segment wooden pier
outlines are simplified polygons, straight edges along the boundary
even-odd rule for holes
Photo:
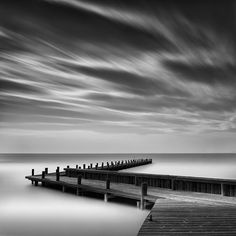
[[[81,168],[77,164],[75,168],[65,167],[64,171],[60,171],[58,166],[55,173],[49,173],[47,168],[40,174],[35,175],[33,169],[31,176],[26,176],[36,187],[40,182],[42,186],[59,189],[63,192],[72,192],[77,195],[83,195],[87,193],[95,193],[101,195],[106,202],[111,198],[119,197],[134,200],[141,209],[150,204],[154,205],[149,215],[144,222],[139,232],[139,236],[155,235],[236,235],[236,181],[230,180],[190,177],[146,174],[116,171],[128,168],[152,163],[151,159],[138,159],[140,160],[120,161],[97,165],[90,164],[86,167],[85,163]]]
[[[236,180],[222,179],[213,178],[193,177],[180,176],[168,175],[162,175],[141,173],[127,172],[120,172],[109,170],[84,169],[70,168],[64,168],[68,176],[75,177],[82,174],[84,178],[104,180],[109,176],[110,180],[114,182],[141,185],[141,183],[145,182],[151,187],[156,187],[170,189],[176,191],[198,192],[214,194],[220,194],[226,196],[236,197]]]

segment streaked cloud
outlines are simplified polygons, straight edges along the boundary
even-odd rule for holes
[[[230,30],[234,26],[230,3],[213,3],[201,1],[192,5],[184,1],[178,3],[158,1],[132,3],[123,1],[100,1],[62,0],[34,1],[24,0],[20,3],[16,1],[1,1],[0,6],[0,90],[1,115],[0,124],[1,129],[52,130],[82,130],[102,132],[150,134],[179,133],[235,132],[235,85],[235,36]],[[210,11],[210,18],[208,13],[202,12],[203,8]]]

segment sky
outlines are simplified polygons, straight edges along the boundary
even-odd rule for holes
[[[236,6],[234,1],[186,0],[148,0],[39,0],[1,0],[0,7],[0,152],[129,152],[133,153],[140,152],[236,152],[236,76]]]

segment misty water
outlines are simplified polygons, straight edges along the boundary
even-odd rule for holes
[[[142,211],[136,208],[135,203],[131,202],[122,203],[118,201],[113,200],[106,203],[100,198],[78,196],[68,193],[63,193],[56,190],[34,186],[27,180],[24,177],[31,174],[31,169],[34,168],[36,174],[41,172],[45,167],[49,167],[49,171],[55,171],[57,166],[64,167],[68,165],[72,166],[106,161],[119,160],[124,160],[130,158],[148,157],[153,158],[153,164],[129,169],[124,171],[129,171],[158,174],[164,174],[190,176],[200,176],[216,178],[236,179],[236,154],[151,154],[147,155],[115,154],[45,154],[1,154],[0,160],[0,236],[30,236],[55,235],[59,236],[70,235],[72,236],[77,235],[85,236],[90,235],[127,235],[137,235],[140,228],[149,211],[147,210]]]

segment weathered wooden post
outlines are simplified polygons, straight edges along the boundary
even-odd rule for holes
[[[78,169],[78,163],[76,166],[76,169]]]
[[[34,169],[32,169],[32,176],[34,176]],[[33,184],[34,182],[32,179],[31,183]]]
[[[101,166],[102,168],[103,170],[104,165],[103,161]]]
[[[81,169],[81,166],[79,166],[79,169]]]
[[[64,184],[62,187],[62,192],[65,192],[66,190],[66,188]]]
[[[86,164],[83,164],[83,169],[86,169]]]
[[[59,181],[60,179],[60,173],[58,168],[56,171],[56,181]]]
[[[38,181],[33,181],[35,182],[35,186],[38,186]]]
[[[65,171],[65,175],[70,177],[70,171],[68,169],[70,168],[68,164],[66,168],[67,168]]]
[[[45,171],[42,171],[42,179],[46,178],[45,177]]]
[[[93,167],[93,163],[91,163],[90,166],[91,169]]]
[[[110,189],[110,179],[106,179],[106,189]]]
[[[45,168],[45,175],[48,174],[48,168]]]
[[[140,208],[140,201],[137,201],[137,208]]]
[[[147,196],[147,183],[142,183],[141,186],[141,200],[140,198],[141,207],[142,211],[144,208],[144,196]]]
[[[42,186],[45,186],[45,181],[44,183],[43,179],[45,179],[45,171],[42,171],[42,182]]]
[[[107,202],[108,200],[108,194],[106,192],[104,195],[104,201]]]

